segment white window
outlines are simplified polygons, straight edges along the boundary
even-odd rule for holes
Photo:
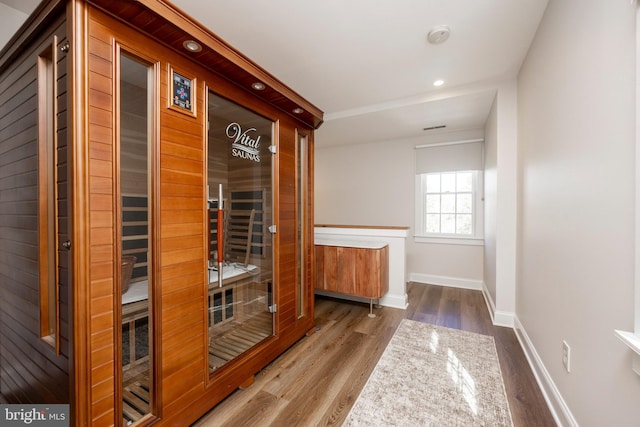
[[[446,143],[417,147],[416,164],[416,185],[415,238],[419,242],[482,244],[483,231],[482,178],[482,144],[476,141],[458,143]]]
[[[482,238],[482,229],[481,215],[482,209],[477,191],[479,187],[480,171],[459,171],[457,172],[429,173],[417,175],[417,186],[416,235],[427,237],[445,237]]]

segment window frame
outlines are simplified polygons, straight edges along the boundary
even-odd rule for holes
[[[470,171],[454,171],[432,172],[420,174],[416,174],[415,183],[415,229],[414,238],[417,243],[440,243],[474,245],[484,245],[484,208],[483,203],[484,199],[482,191],[483,187],[483,172],[479,170],[472,170]],[[436,174],[440,175],[461,172],[472,172],[472,196],[473,200],[472,223],[473,231],[470,235],[451,233],[429,233],[425,231],[426,215],[426,209],[425,198],[427,194],[426,183],[426,175],[431,175]],[[458,192],[453,192],[452,194],[458,194]]]

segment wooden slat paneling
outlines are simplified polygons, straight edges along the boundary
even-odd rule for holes
[[[60,40],[64,40],[66,32],[64,17],[59,15],[51,20],[3,69],[0,79],[0,201],[0,301],[0,400],[9,403],[69,403],[70,310],[68,261],[61,257],[60,282],[60,325],[58,336],[61,345],[59,355],[40,339],[39,262],[38,217],[38,123],[37,55],[53,42],[54,35]],[[66,221],[68,216],[67,199],[69,194],[66,190],[67,181],[66,84],[66,55],[59,55],[58,61],[54,66],[59,78],[55,83],[58,98],[53,102],[57,107],[60,180],[59,184],[60,232],[68,232]]]
[[[113,48],[109,39],[101,29],[89,22],[89,35],[88,80],[90,97],[88,115],[90,148],[89,146],[90,219],[114,217],[113,186],[113,117],[112,108],[113,102],[111,65]],[[93,425],[102,425],[109,420],[114,423],[114,380],[108,381],[100,376],[101,368],[110,358],[113,362],[115,335],[115,328],[113,304],[98,304],[104,292],[113,293],[113,254],[114,222],[108,223],[98,221],[89,223],[89,230],[91,242],[89,258],[91,321],[89,330],[91,334],[89,367],[92,371],[90,384],[92,391],[90,415]],[[103,292],[96,292],[101,288]]]

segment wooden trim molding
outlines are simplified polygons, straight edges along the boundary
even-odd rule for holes
[[[71,0],[68,4],[67,15],[68,37],[70,42],[69,79],[70,120],[69,127],[71,135],[70,144],[72,162],[71,181],[72,193],[71,197],[74,222],[71,233],[73,248],[72,253],[73,265],[71,270],[74,284],[73,317],[73,345],[71,379],[73,385],[71,398],[73,411],[71,416],[74,425],[90,425],[91,388],[89,358],[91,349],[90,344],[89,322],[90,316],[89,273],[90,259],[89,255],[90,237],[88,226],[90,218],[89,204],[84,201],[89,200],[89,162],[88,129],[86,125],[88,120],[86,107],[88,96],[88,75],[87,46],[85,42],[87,38],[87,4],[80,0]]]
[[[341,225],[319,224],[315,224],[315,227],[324,228],[337,228],[360,229],[379,229],[402,230],[407,230],[411,227],[405,226],[383,226],[361,225]]]
[[[226,59],[235,64],[248,71],[256,78],[274,89],[288,98],[295,100],[301,107],[315,116],[322,116],[322,112],[316,107],[265,70],[206,28],[201,25],[194,19],[185,13],[169,3],[162,0],[137,0],[149,9],[193,35],[198,39],[217,52],[221,53]]]
[[[289,87],[192,18],[168,2],[161,0],[140,0],[128,2],[115,2],[108,0],[90,0],[93,4],[120,20],[140,29],[153,38],[169,46],[246,91],[278,108],[294,119],[310,127],[317,129],[323,122],[323,112]],[[197,41],[203,48],[200,52],[187,54],[181,43],[187,40]],[[257,81],[265,84],[266,88],[258,94],[250,86]],[[159,19],[148,19],[150,13]],[[301,113],[293,112],[298,108],[303,109]],[[144,21],[140,21],[140,16],[145,16]]]
[[[56,355],[60,355],[60,322],[58,282],[57,233],[58,224],[57,203],[57,190],[55,185],[57,181],[57,92],[56,88],[57,76],[56,70],[57,56],[57,38],[55,34],[39,54],[37,62],[38,74],[38,210],[39,249],[40,313],[40,337],[55,350]]]

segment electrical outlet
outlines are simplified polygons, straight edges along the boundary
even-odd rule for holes
[[[562,362],[564,367],[567,372],[570,372],[570,364],[571,350],[569,344],[565,341],[563,339],[562,356]]]

